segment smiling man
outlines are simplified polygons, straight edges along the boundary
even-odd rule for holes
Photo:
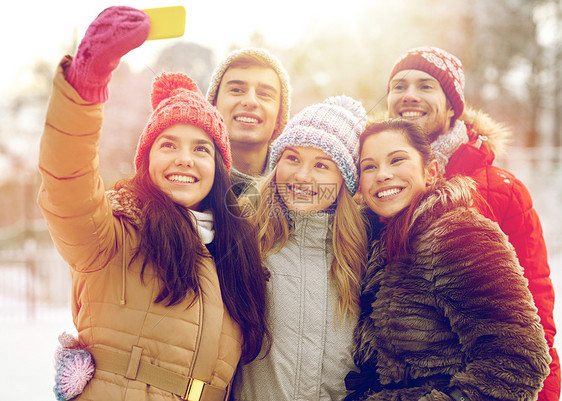
[[[549,347],[552,360],[550,372],[539,395],[538,401],[558,401],[560,394],[560,365],[557,353],[553,346],[556,330],[553,316],[554,294],[541,225],[537,214],[532,205],[532,199],[524,184],[511,173],[492,164],[496,153],[500,151],[509,134],[508,130],[485,114],[465,107],[463,66],[459,59],[446,51],[433,47],[420,47],[408,51],[395,62],[389,79],[387,91],[387,109],[390,118],[403,118],[419,124],[431,138],[433,151],[438,161],[439,169],[447,178],[459,174],[471,177],[476,181],[480,195],[486,200],[491,208],[482,211],[484,215],[497,222],[514,247],[534,298]]]
[[[206,98],[217,108],[224,118],[228,130],[231,143],[233,167],[231,173],[237,196],[252,179],[266,173],[268,167],[270,143],[283,131],[289,117],[290,107],[290,84],[288,75],[279,61],[266,50],[257,48],[246,48],[231,53],[218,65],[213,74]]]

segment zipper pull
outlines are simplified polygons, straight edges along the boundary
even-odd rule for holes
[[[477,141],[475,142],[474,146],[479,149],[481,147],[482,143],[488,141],[488,137],[484,135],[478,135]]]

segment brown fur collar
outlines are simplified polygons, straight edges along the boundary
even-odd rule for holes
[[[416,224],[419,224],[420,220],[429,222],[434,220],[436,214],[440,215],[449,210],[459,207],[473,207],[473,193],[476,187],[473,180],[464,176],[455,176],[447,180],[443,178],[439,179],[426,193],[420,204],[416,209],[413,214],[410,228]]]
[[[130,223],[138,227],[141,227],[141,212],[139,199],[127,188],[122,188],[118,190],[114,190],[112,189],[105,192],[108,199],[114,215],[118,217],[123,217],[130,221]]]

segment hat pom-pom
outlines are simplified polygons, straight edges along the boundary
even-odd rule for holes
[[[78,348],[80,344],[79,343],[77,338],[70,334],[66,332],[64,332],[58,336],[58,340],[62,347],[67,348]]]
[[[199,93],[201,93],[196,83],[188,76],[182,73],[162,73],[154,79],[151,97],[151,104],[154,111],[162,101],[175,95],[178,89],[183,89]]]
[[[328,98],[322,102],[331,105],[338,106],[344,108],[349,111],[358,119],[361,124],[366,125],[367,115],[362,103],[357,100],[345,95],[340,95]]]
[[[344,95],[335,96],[325,99],[324,103],[336,106],[342,107],[348,110],[352,113],[359,119],[362,119],[366,117],[366,114],[361,102],[358,101],[348,96]]]

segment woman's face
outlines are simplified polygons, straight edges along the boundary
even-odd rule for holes
[[[312,147],[295,146],[286,148],[282,154],[277,166],[275,175],[277,190],[289,210],[302,213],[312,213],[324,210],[335,202],[340,189],[343,183],[343,178],[339,169],[334,161],[327,154],[320,150]]]
[[[183,124],[176,124],[164,130],[155,140],[150,150],[149,157],[149,174],[153,183],[176,202],[190,209],[199,211],[200,203],[209,193],[213,185],[215,170],[215,145],[212,139],[203,129],[193,125]]]
[[[410,205],[416,195],[426,191],[427,187],[436,180],[438,172],[437,163],[434,159],[428,166],[424,167],[421,155],[408,141],[405,135],[392,129],[368,136],[364,141],[360,157],[360,191],[366,204],[379,216],[388,218],[393,216]]]

